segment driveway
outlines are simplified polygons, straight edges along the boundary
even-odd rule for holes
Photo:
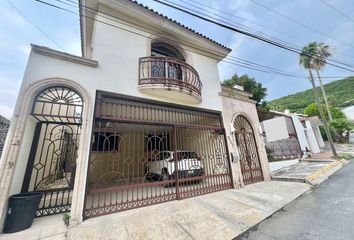
[[[300,162],[278,170],[271,173],[272,178],[273,180],[286,181],[291,181],[306,182],[306,178],[311,175],[322,169],[324,169],[331,165],[331,164],[335,163],[335,161],[329,160],[327,161],[300,161]]]

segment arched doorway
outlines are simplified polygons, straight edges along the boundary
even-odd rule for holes
[[[43,196],[36,214],[38,216],[43,216],[70,211],[71,205],[72,191],[74,184],[77,154],[82,121],[83,103],[81,96],[70,88],[59,86],[45,89],[40,92],[36,97],[33,104],[31,115],[36,121],[32,143],[30,151],[26,170],[22,186],[21,192],[31,192],[36,191],[43,192]]]
[[[245,117],[241,116],[237,116],[234,122],[235,136],[239,151],[240,162],[241,170],[242,175],[244,184],[248,184],[256,182],[263,181],[263,175],[261,167],[259,158],[257,145],[255,139],[253,128],[249,122]]]

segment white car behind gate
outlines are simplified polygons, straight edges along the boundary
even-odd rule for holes
[[[173,151],[161,151],[156,159],[149,160],[146,171],[146,179],[156,181],[163,180],[176,179],[175,161],[177,158],[178,170],[178,174],[179,178],[185,178],[203,176],[204,172],[203,164],[199,156],[194,152],[188,151],[184,151],[178,150],[176,159]]]

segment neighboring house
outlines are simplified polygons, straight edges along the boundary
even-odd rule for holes
[[[264,135],[264,141],[270,155],[276,160],[301,158],[305,152],[317,153],[321,151],[320,148],[324,146],[324,143],[320,133],[319,126],[323,126],[318,117],[306,117],[306,115],[285,113],[274,111],[266,112],[262,110],[258,109],[259,117]]]
[[[253,101],[249,100],[249,95],[240,91],[230,92],[230,96],[223,96],[228,90],[221,88],[217,64],[232,50],[188,28],[130,0],[100,1],[86,0],[85,7],[80,8],[80,21],[83,58],[33,44],[12,120],[12,125],[3,154],[0,169],[1,187],[0,210],[2,223],[9,196],[16,193],[38,191],[44,193],[36,216],[46,216],[70,211],[70,224],[75,225],[89,218],[157,203],[190,197],[240,186],[256,181],[269,180],[269,171],[261,139]],[[240,150],[240,161],[230,161],[229,147],[236,153],[235,140],[226,141],[232,132],[243,137],[255,138],[252,151]],[[248,183],[242,180],[242,161],[256,161],[256,172]],[[232,101],[233,109],[222,117],[222,110]],[[230,131],[230,124],[234,124],[235,130]],[[224,122],[228,130],[225,134]],[[254,158],[259,153],[259,159]]]
[[[5,141],[8,131],[10,124],[10,120],[9,120],[4,117],[0,115],[0,159],[1,157],[3,148],[4,148]]]

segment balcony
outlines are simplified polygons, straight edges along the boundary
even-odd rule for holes
[[[144,57],[139,59],[139,84],[138,89],[142,92],[155,95],[161,97],[183,102],[192,103],[201,103],[201,93],[202,85],[197,72],[194,68],[183,61],[175,58],[160,56],[152,56],[150,57]]]

